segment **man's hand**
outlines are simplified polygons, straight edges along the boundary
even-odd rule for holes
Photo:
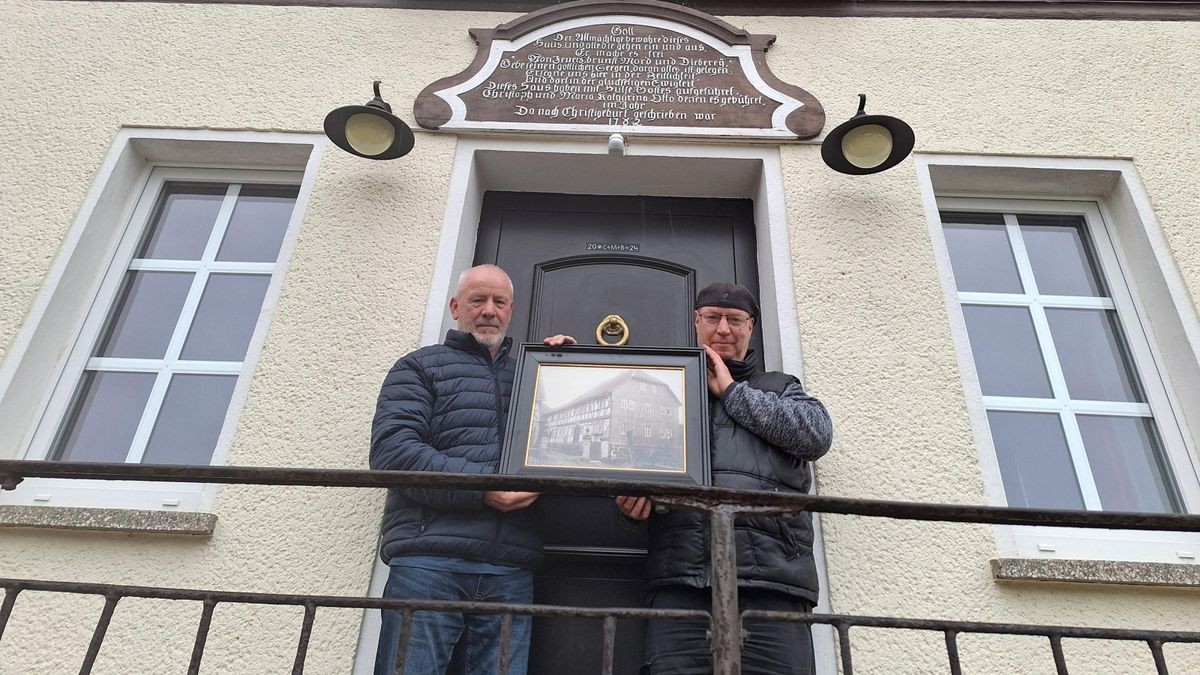
[[[575,338],[569,335],[561,334],[556,334],[556,335],[543,339],[543,344],[552,347],[560,347],[564,345],[573,345],[578,343]]]
[[[639,521],[644,521],[649,517],[653,504],[652,500],[646,497],[616,496],[615,500],[619,510],[628,518]]]
[[[484,504],[503,513],[527,508],[539,497],[539,493],[531,492],[499,491],[486,491],[484,495]]]
[[[722,396],[729,386],[733,384],[734,380],[722,358],[710,347],[705,344],[704,348],[707,355],[707,382],[709,390],[714,396]]]

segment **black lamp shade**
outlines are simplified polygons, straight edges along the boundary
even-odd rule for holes
[[[340,148],[352,154],[365,158],[382,160],[398,158],[408,153],[414,145],[414,136],[408,125],[391,113],[391,107],[379,97],[378,80],[375,84],[375,98],[365,105],[355,105],[338,108],[329,113],[324,120],[324,133]]]
[[[830,132],[822,143],[822,158],[829,167],[842,173],[854,175],[863,175],[881,172],[903,161],[912,151],[915,141],[913,130],[908,124],[897,118],[881,115],[869,115],[864,112],[865,96],[860,95],[861,99],[859,113]]]

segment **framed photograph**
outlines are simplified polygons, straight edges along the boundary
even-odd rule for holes
[[[500,469],[503,473],[617,478],[623,480],[674,481],[709,485],[708,418],[705,352],[699,348],[573,346],[557,348],[525,343],[518,349],[516,373]]]

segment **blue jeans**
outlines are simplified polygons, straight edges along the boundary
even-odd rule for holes
[[[432,675],[446,673],[469,675],[495,675],[499,664],[501,619],[500,614],[468,614],[453,612],[417,611],[413,615],[410,637],[405,654],[405,675]],[[453,573],[392,564],[384,593],[385,598],[458,601],[484,601],[514,603],[532,603],[533,574],[526,570],[504,575]],[[374,675],[392,675],[395,671],[395,662],[401,626],[401,612],[396,610],[381,611],[382,621]],[[513,615],[511,641],[508,647],[508,675],[522,675],[526,672],[531,628],[531,616]]]

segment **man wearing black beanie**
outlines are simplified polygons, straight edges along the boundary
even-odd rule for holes
[[[697,340],[707,353],[712,483],[719,487],[806,493],[811,485],[810,462],[824,455],[831,445],[832,425],[826,409],[817,399],[807,395],[798,379],[786,373],[762,371],[749,344],[761,312],[752,291],[739,284],[719,281],[702,289],[697,296],[694,318]],[[819,590],[813,551],[813,533],[810,513],[794,515],[757,515],[740,518],[735,523],[739,609],[809,612],[817,601]],[[649,521],[650,544],[647,563],[648,603],[653,608],[712,609],[709,523],[703,514],[689,510],[658,511],[646,497],[617,497],[618,508],[629,518]],[[777,675],[812,673],[815,669],[809,625],[801,623],[749,621],[742,647],[741,672]],[[648,624],[643,674],[712,673],[713,666],[706,626],[702,622],[652,621]]]

